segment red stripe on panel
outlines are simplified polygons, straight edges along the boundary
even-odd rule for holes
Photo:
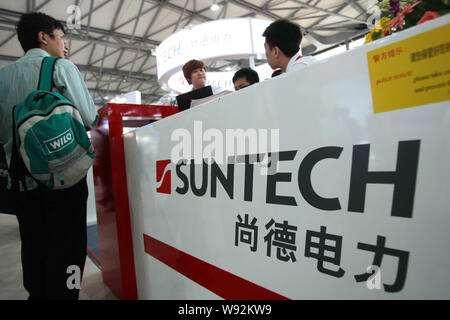
[[[97,263],[101,266],[101,260],[96,256],[94,252],[87,247],[86,250],[87,248],[87,253],[88,253],[95,259]]]
[[[208,263],[173,247],[145,234],[144,235],[144,242],[145,252],[149,254],[153,257],[197,283],[221,297],[225,299],[232,300],[288,300],[288,298],[267,289]]]

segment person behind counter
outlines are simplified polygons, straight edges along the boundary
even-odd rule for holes
[[[190,85],[192,85],[192,90],[186,93],[178,95],[176,98],[178,107],[182,111],[190,108],[193,100],[201,99],[206,97],[215,95],[223,91],[223,89],[219,87],[206,86],[206,70],[205,63],[202,61],[193,59],[189,61],[183,65],[182,69],[184,76]]]
[[[284,19],[280,19],[270,24],[264,31],[263,35],[266,39],[264,44],[266,56],[268,63],[272,69],[280,68],[282,73],[305,67],[318,60],[311,56],[302,56],[300,53],[300,46],[302,39],[302,35],[300,26],[290,21]]]
[[[259,82],[259,78],[258,73],[254,70],[250,68],[242,68],[235,73],[232,79],[234,85],[235,91],[242,89],[251,85]]]
[[[183,65],[182,69],[184,76],[190,85],[194,85],[193,86],[192,90],[197,90],[205,87],[206,83],[206,70],[204,61],[195,60],[191,60]]]
[[[182,68],[183,74],[189,84],[193,86],[192,91],[200,89],[205,87],[207,79],[206,76],[206,67],[203,61],[193,59],[184,64]],[[214,95],[223,91],[222,87],[212,86],[212,91]]]

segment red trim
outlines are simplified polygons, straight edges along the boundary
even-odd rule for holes
[[[302,58],[302,55],[300,55],[294,60],[296,61]]]
[[[94,252],[87,247],[87,252],[95,259],[97,263],[101,266],[101,262],[99,258],[94,254]]]
[[[166,117],[178,112],[178,107],[168,106],[134,105],[124,104],[112,104],[108,103],[98,111],[101,120],[98,127],[91,132],[93,143],[96,150],[96,158],[94,164],[94,182],[96,193],[97,220],[98,224],[100,253],[102,260],[102,272],[104,281],[118,298],[130,300],[138,298],[136,280],[128,194],[127,185],[123,137],[124,117],[143,117],[155,120]],[[104,120],[108,121],[108,127],[101,125]]]
[[[164,106],[153,106],[117,104],[109,104],[108,102],[107,106],[109,126],[109,131],[111,162],[111,167],[113,183],[113,195],[115,203],[116,213],[116,222],[120,263],[120,267],[122,282],[122,292],[121,299],[134,300],[138,299],[136,280],[132,238],[127,184],[123,134],[123,117],[157,117],[163,118],[177,112],[179,108]]]
[[[186,253],[145,234],[143,234],[144,242],[145,252],[197,283],[221,297],[225,299],[234,300],[289,300],[288,298],[278,294],[217,267]]]
[[[121,279],[122,291],[121,299],[134,300],[138,298],[137,294],[134,259],[132,240],[130,216],[129,211],[129,203],[127,187],[124,147],[123,136],[123,127],[122,112],[117,109],[110,108],[108,113],[110,146],[111,160],[111,167],[113,183],[113,194],[116,212],[116,223],[118,242],[118,248],[120,260],[120,268],[122,275]]]

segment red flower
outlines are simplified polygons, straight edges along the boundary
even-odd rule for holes
[[[417,22],[417,25],[421,24],[425,22],[436,18],[440,16],[439,15],[437,12],[430,11],[426,11],[422,18]]]
[[[414,10],[413,8],[418,5],[423,1],[421,0],[420,0],[413,4],[412,3],[408,3],[404,6],[402,10],[400,10],[396,16],[392,19],[390,24],[389,25],[390,29],[399,27],[403,30],[404,20],[405,14],[413,12]]]

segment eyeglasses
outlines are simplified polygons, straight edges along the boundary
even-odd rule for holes
[[[49,33],[50,36],[55,37],[56,37],[61,40],[65,41],[65,36],[64,34],[62,35],[51,33]]]

